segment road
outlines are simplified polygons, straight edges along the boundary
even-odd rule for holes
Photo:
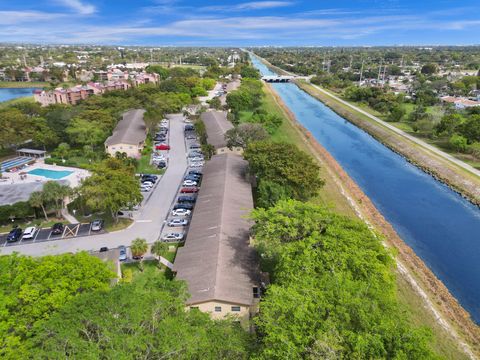
[[[430,151],[435,154],[448,161],[462,168],[479,177],[480,177],[480,170],[476,169],[470,165],[435,147],[403,131],[358,107],[319,87],[316,85],[310,84],[319,91],[328,96],[364,115],[385,127],[399,135]]]
[[[1,254],[9,254],[13,252],[18,252],[25,255],[40,256],[72,252],[97,250],[101,247],[115,248],[121,245],[129,246],[134,239],[138,237],[146,239],[149,244],[156,241],[160,236],[164,221],[177,194],[178,189],[186,171],[187,165],[186,151],[183,131],[184,125],[183,114],[169,115],[170,123],[170,141],[169,166],[145,205],[139,210],[134,222],[129,228],[120,231],[97,235],[61,240],[9,246],[1,248]]]

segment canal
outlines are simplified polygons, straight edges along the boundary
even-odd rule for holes
[[[272,86],[301,124],[311,132],[318,142],[323,145],[371,200],[382,214],[392,225],[400,236],[430,268],[471,315],[476,323],[480,323],[480,209],[464,199],[456,193],[377,141],[367,133],[350,123],[317,100],[300,89],[294,84],[284,84],[274,83]],[[275,75],[259,59],[253,56],[252,61],[263,75]]]

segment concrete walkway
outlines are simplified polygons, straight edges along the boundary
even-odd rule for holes
[[[356,106],[323,89],[316,85],[311,84],[313,87],[322,93],[366,116],[371,119],[385,127],[399,135],[428,150],[446,160],[462,168],[479,177],[480,177],[480,170],[476,169],[470,165],[435,147],[403,131],[371,114]]]
[[[170,141],[169,166],[156,187],[147,203],[140,209],[134,223],[129,228],[115,232],[78,238],[3,247],[0,251],[1,254],[9,254],[13,252],[18,252],[25,255],[40,256],[70,252],[98,250],[102,247],[115,248],[121,245],[129,246],[134,239],[138,237],[146,239],[148,243],[152,243],[158,239],[171,206],[176,197],[187,167],[186,151],[183,131],[184,123],[183,115],[177,114],[169,116],[170,122]]]

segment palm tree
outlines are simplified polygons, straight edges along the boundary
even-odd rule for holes
[[[168,251],[168,244],[164,242],[158,241],[157,241],[153,243],[151,247],[151,253],[152,253],[158,257],[158,267],[160,267],[160,256],[166,252]]]
[[[136,238],[136,239],[132,241],[130,248],[133,256],[135,258],[140,257],[140,264],[139,266],[141,271],[143,271],[143,255],[147,252],[148,248],[148,245],[146,240],[141,238]]]
[[[72,191],[68,185],[63,185],[57,182],[53,181],[49,181],[45,183],[42,191],[43,197],[45,202],[52,202],[55,204],[55,208],[57,213],[57,217],[61,217],[61,211],[64,206],[64,201],[67,196],[71,195]]]
[[[48,221],[48,218],[46,210],[44,204],[44,197],[42,192],[40,191],[35,191],[30,194],[29,201],[30,205],[35,208],[41,208],[43,212],[46,221]]]

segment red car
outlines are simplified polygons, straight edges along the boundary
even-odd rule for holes
[[[155,148],[157,150],[170,150],[170,146],[165,144],[160,144],[162,145],[156,145]]]
[[[180,190],[181,193],[196,193],[200,190],[196,187],[185,187]]]

